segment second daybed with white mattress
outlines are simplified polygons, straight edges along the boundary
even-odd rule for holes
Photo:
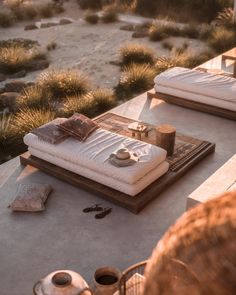
[[[153,97],[159,98],[171,103],[209,113],[236,120],[236,79],[226,76],[213,74],[179,67],[175,67],[164,72],[156,76],[155,81],[154,91],[148,92],[148,97],[152,98]]]
[[[135,196],[168,171],[169,165],[166,159],[166,151],[156,146],[130,138],[125,137],[100,128],[90,135],[85,142],[81,142],[74,138],[70,137],[61,143],[56,145],[41,140],[35,135],[31,133],[27,134],[24,138],[24,142],[28,147],[30,154],[36,157],[75,173],[107,186],[131,196]],[[132,166],[124,167],[116,167],[111,164],[108,159],[111,153],[123,146],[135,152],[139,156],[139,161]]]

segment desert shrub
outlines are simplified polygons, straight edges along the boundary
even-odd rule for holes
[[[191,24],[186,25],[182,27],[178,27],[174,22],[170,22],[166,24],[159,24],[158,21],[154,21],[149,30],[149,37],[151,41],[160,41],[171,36],[180,36],[190,38],[198,38],[199,36],[199,30],[198,26]]]
[[[168,35],[162,30],[160,24],[159,26],[157,22],[154,22],[149,29],[149,39],[152,41],[162,41],[164,39],[168,37]]]
[[[180,33],[181,35],[181,36],[190,38],[197,39],[199,36],[199,29],[197,25],[191,24],[187,24],[189,25],[186,25],[182,28]]]
[[[190,45],[186,42],[185,42],[179,47],[173,47],[172,50],[175,54],[175,55],[178,54],[176,55],[184,54],[188,48],[189,46]]]
[[[154,21],[149,29],[149,37],[151,41],[160,41],[171,36],[181,36],[182,33],[180,28],[174,23],[164,24],[160,24],[156,21]]]
[[[95,12],[88,10],[86,13],[84,18],[86,22],[90,23],[91,24],[97,24],[99,20],[99,16]]]
[[[117,8],[113,5],[108,5],[103,8],[103,10],[102,14],[101,19],[104,23],[108,23],[115,22],[118,20]]]
[[[11,1],[6,1],[6,5],[10,10],[14,16],[17,20],[23,20],[24,18],[24,8],[23,10],[24,1],[22,0],[9,0]]]
[[[136,12],[142,15],[154,17],[167,16],[173,17],[178,21],[183,21],[183,19],[188,22],[193,20],[200,21],[210,22],[216,17],[218,12],[222,10],[225,7],[230,7],[232,4],[232,0],[193,0],[189,1],[185,0],[177,0],[179,1],[171,0],[160,1],[154,0],[136,0],[135,7]]]
[[[94,116],[98,115],[110,109],[116,105],[116,99],[113,89],[101,88],[93,91],[92,91],[85,95],[84,99],[85,99],[92,102],[91,109],[91,115]]]
[[[13,47],[20,47],[28,49],[30,49],[39,45],[38,41],[33,40],[29,39],[21,38],[12,38],[14,39],[1,40],[0,43],[0,48],[3,48],[8,47],[6,48]]]
[[[41,87],[36,84],[36,85],[31,86],[24,89],[19,97],[18,97],[16,102],[19,109],[26,108],[32,108],[36,109],[45,108],[49,108],[50,102],[50,93],[48,93],[45,89]]]
[[[14,45],[16,46],[6,47],[1,47],[0,50],[0,68],[2,73],[11,74],[18,72],[24,69],[26,70],[30,70],[32,65],[32,62],[38,59],[44,59],[46,58],[45,54],[40,52],[39,50],[35,48],[31,49],[27,49],[23,47]]]
[[[193,68],[200,65],[201,64],[214,57],[215,55],[215,53],[213,51],[209,50],[205,50],[197,54],[195,54],[189,55],[188,63],[187,67],[192,68]]]
[[[213,26],[208,24],[203,24],[199,26],[199,39],[204,41],[208,40],[211,36],[214,30]]]
[[[194,54],[190,52],[179,52],[181,53],[176,52],[174,59],[175,59],[176,66],[179,66],[189,68],[193,68],[200,65],[201,64],[213,57],[214,53],[208,50],[195,54]]]
[[[220,26],[225,26],[227,28],[232,28],[236,29],[236,23],[234,19],[234,12],[232,8],[226,8],[222,11],[218,13],[220,14],[217,15],[215,23]]]
[[[4,113],[0,115],[0,153],[2,152],[6,152],[11,144],[13,144],[13,143],[15,139],[15,134],[14,130],[12,126],[12,115],[9,115],[9,116]]]
[[[0,27],[6,27],[4,28],[11,26],[13,22],[13,18],[11,14],[7,12],[0,12]]]
[[[164,49],[171,50],[172,50],[174,46],[172,42],[168,41],[164,41],[162,42],[162,46]]]
[[[142,64],[154,64],[155,60],[155,54],[153,50],[145,45],[135,44],[130,43],[125,45],[121,47],[119,51],[121,63],[124,67],[133,63]]]
[[[63,5],[64,4],[60,2],[56,3],[55,2],[54,0],[53,8],[54,12],[58,14],[62,13],[66,10],[65,9]]]
[[[136,3],[135,7],[135,11],[139,14],[146,16],[150,16],[154,17],[156,16],[157,8],[157,1],[149,0],[137,0]]]
[[[81,9],[100,9],[102,6],[102,1],[100,0],[77,0],[79,5]]]
[[[133,64],[131,65],[126,67],[122,73],[120,78],[119,83],[116,89],[116,92],[119,97],[128,97],[133,94],[138,94],[152,88],[153,84],[154,84],[153,80],[155,76],[155,70],[154,68],[149,66],[150,65],[143,65]]]
[[[133,12],[131,13],[135,12],[136,6],[136,0],[116,0],[116,2],[118,5],[122,13],[123,12],[127,12],[125,13],[129,12],[127,13]]]
[[[116,99],[113,90],[109,89],[98,89],[93,91],[92,91],[82,96],[74,96],[68,97],[64,103],[62,108],[61,113],[67,117],[72,115],[72,114],[76,112],[81,113],[90,117],[94,117],[102,113],[115,106],[116,104]]]
[[[37,16],[38,12],[35,5],[34,5],[30,3],[26,3],[23,7],[24,13],[26,19],[33,19]]]
[[[158,58],[155,65],[156,73],[158,74],[168,69],[175,67],[180,67],[193,68],[203,63],[211,58],[212,58],[214,53],[211,51],[204,51],[197,54],[194,54],[189,51],[190,52],[179,52],[179,51],[175,49],[174,48],[169,57],[162,57]]]
[[[68,97],[63,105],[62,109],[60,111],[61,115],[68,117],[72,115],[77,112],[77,113],[81,113],[87,116],[92,116],[93,100],[89,97],[83,96],[79,96],[75,95],[75,96]]]
[[[87,77],[80,73],[76,71],[70,70],[52,70],[45,73],[42,73],[39,78],[38,84],[51,94],[52,98],[55,100],[60,100],[68,96],[79,95],[84,94],[88,92],[90,87],[90,83]]]
[[[40,109],[37,109],[23,108],[14,116],[12,123],[14,129],[18,134],[20,141],[22,141],[22,139],[25,134],[30,132],[31,130],[40,126],[47,123],[55,118],[55,113],[49,110],[45,110],[44,108]]]
[[[181,64],[175,59],[177,58],[169,57],[161,57],[159,58],[158,58],[156,62],[155,67],[156,74],[159,74],[164,71],[177,66],[181,66]]]
[[[46,4],[42,4],[38,7],[40,15],[45,18],[49,18],[53,16],[54,12],[54,6],[50,3]]]
[[[152,23],[151,21],[144,21],[142,24],[135,26],[139,28],[144,28],[149,29],[151,27]]]
[[[57,46],[57,43],[54,41],[52,41],[52,42],[48,44],[46,48],[47,48],[48,51],[55,50]]]
[[[232,30],[227,29],[223,27],[219,27],[215,29],[208,41],[208,44],[215,52],[220,53],[225,51],[235,46],[236,44],[236,33]]]

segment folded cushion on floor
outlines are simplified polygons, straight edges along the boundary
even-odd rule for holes
[[[45,208],[44,204],[46,200],[52,189],[50,185],[46,184],[20,184],[15,199],[11,204],[9,207],[14,211],[28,211],[32,212],[41,211],[45,209]]]
[[[92,133],[84,143],[70,137],[58,145],[54,145],[41,140],[36,136],[31,133],[27,134],[24,138],[25,144],[44,153],[45,152],[50,155],[63,160],[66,162],[85,167],[89,169],[125,183],[131,184],[135,183],[153,169],[166,160],[166,151],[156,146],[137,140],[130,138],[99,128]],[[118,168],[109,163],[109,155],[120,148],[127,148],[137,154],[139,158],[138,162],[131,166]]]

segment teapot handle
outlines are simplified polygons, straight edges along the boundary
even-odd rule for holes
[[[39,292],[38,292],[41,285],[41,281],[39,281],[35,283],[33,287],[33,291],[34,295],[40,295]]]

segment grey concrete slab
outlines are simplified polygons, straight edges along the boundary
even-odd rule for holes
[[[186,208],[188,209],[196,205],[196,204],[205,202],[214,198],[226,192],[227,191],[231,191],[236,190],[236,154],[231,158],[214,173],[205,181],[194,191],[187,197]]]
[[[216,143],[216,152],[202,161],[174,184],[168,188],[142,211],[137,215],[101,199],[92,194],[69,185],[30,167],[21,167],[18,158],[0,167],[0,174],[3,181],[0,185],[0,275],[1,295],[21,295],[32,294],[33,283],[46,274],[57,269],[71,269],[77,271],[89,281],[97,268],[106,265],[117,267],[123,270],[132,264],[147,258],[151,253],[153,248],[166,230],[185,210],[187,196],[234,154],[236,149],[236,122],[164,103],[155,99],[147,100],[144,94],[114,109],[115,113],[154,124],[167,123],[173,124],[180,132]],[[15,192],[19,183],[30,183],[28,182],[49,183],[55,188],[48,200],[46,211],[42,213],[12,213],[7,207],[14,197]],[[87,214],[83,213],[81,209],[99,202],[104,206],[111,206],[113,209],[112,213],[102,220],[96,220],[93,213]]]

